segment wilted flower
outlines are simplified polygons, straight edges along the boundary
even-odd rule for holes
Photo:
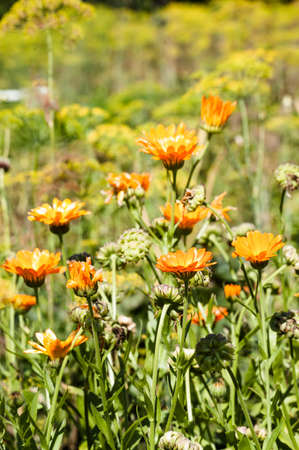
[[[37,248],[32,251],[27,251],[23,250],[18,252],[14,258],[7,259],[2,266],[5,270],[23,277],[25,283],[30,287],[40,287],[44,282],[46,276],[55,273],[63,273],[67,269],[64,267],[56,267],[60,260],[60,253],[53,254],[46,250],[41,250]]]
[[[22,312],[26,312],[30,310],[32,306],[36,305],[36,297],[34,296],[22,294],[17,294],[9,300],[9,303],[13,306],[15,310],[21,313]]]
[[[187,280],[194,276],[197,271],[203,270],[207,267],[216,264],[215,262],[209,262],[212,258],[212,253],[207,251],[204,249],[191,248],[186,252],[179,250],[175,252],[169,252],[168,254],[160,256],[157,262],[156,267],[163,272],[167,272],[171,273],[184,280]]]
[[[118,241],[122,258],[127,264],[133,263],[137,263],[145,257],[149,250],[151,243],[149,236],[146,232],[141,229],[134,228],[125,231],[120,237]]]
[[[222,368],[230,364],[233,358],[234,353],[234,349],[232,345],[227,340],[225,336],[221,334],[210,334],[205,337],[200,339],[196,347],[196,354],[195,356],[199,366],[200,370],[203,372],[211,371],[212,372],[220,372]]]
[[[25,349],[24,353],[31,354],[31,353],[44,354],[50,357],[51,361],[52,360],[63,358],[67,355],[72,348],[77,346],[87,341],[88,337],[84,336],[77,336],[78,330],[73,331],[68,337],[65,341],[59,340],[51,329],[47,329],[44,333],[35,333],[36,337],[40,344],[33,341],[29,341],[29,344],[35,348],[26,350]]]
[[[201,206],[205,200],[205,188],[202,184],[191,189],[186,190],[181,202],[184,205],[188,212],[192,212],[196,210],[197,210],[198,206]]]
[[[28,220],[41,222],[45,224],[49,225],[51,232],[55,234],[62,234],[66,233],[69,229],[69,223],[74,220],[82,216],[90,213],[89,211],[81,209],[85,203],[77,201],[72,202],[69,198],[62,201],[54,197],[52,204],[52,206],[46,203],[37,208],[33,209],[28,212]]]
[[[176,170],[180,168],[184,165],[184,161],[189,159],[197,149],[198,139],[195,131],[187,131],[185,124],[181,123],[177,128],[173,125],[166,127],[160,124],[156,129],[152,128],[149,133],[145,133],[144,137],[137,140],[137,142],[141,147],[141,151],[152,155],[154,159],[157,159],[162,161],[166,169],[171,170]]]
[[[232,298],[237,297],[240,295],[241,291],[241,287],[240,285],[232,284],[226,284],[224,287],[224,293],[226,298]]]
[[[91,264],[90,258],[88,258],[86,262],[76,261],[71,261],[68,263],[70,278],[67,282],[66,287],[74,290],[75,294],[81,297],[85,297],[94,295],[97,291],[98,287],[98,282],[103,281],[103,275],[101,270],[96,270]]]
[[[151,298],[152,298],[154,306],[161,308],[166,304],[170,304],[171,309],[179,309],[183,302],[183,299],[178,288],[167,284],[155,284],[153,288],[152,294]]]
[[[174,209],[174,223],[178,224],[178,228],[185,234],[187,234],[191,232],[194,225],[195,225],[204,218],[205,218],[208,210],[204,207],[198,206],[196,210],[190,213],[181,201],[176,201]],[[172,215],[172,206],[169,202],[165,206],[160,208],[165,218],[170,222]]]
[[[299,339],[299,316],[297,312],[291,311],[283,312],[277,312],[272,315],[270,322],[270,326],[272,330],[282,335],[285,335],[290,338],[294,338]]]
[[[275,174],[276,181],[280,184],[280,186],[284,189],[289,193],[298,189],[299,185],[299,166],[294,164],[288,163],[286,163],[281,165],[276,169]]]
[[[220,132],[230,116],[236,108],[236,102],[232,102],[228,101],[224,102],[217,96],[211,96],[207,98],[204,95],[202,99],[201,114],[201,121],[202,119],[201,127],[209,133],[216,133]]]
[[[122,327],[126,327],[128,331],[129,332],[135,334],[136,332],[136,324],[131,317],[129,317],[124,315],[120,315],[119,317],[118,315],[118,322]]]
[[[159,450],[202,450],[202,446],[200,444],[192,442],[181,433],[173,431],[168,431],[170,432],[165,433],[160,439],[158,446]]]
[[[232,255],[234,257],[244,257],[246,260],[251,262],[252,266],[257,269],[260,269],[266,266],[270,258],[277,255],[276,254],[277,251],[285,245],[282,241],[282,236],[279,235],[275,236],[271,233],[262,233],[256,230],[257,231],[251,231],[247,233],[246,237],[238,237],[232,242],[232,246],[236,248]]]
[[[283,248],[282,252],[288,265],[293,265],[293,266],[299,261],[299,257],[295,248],[291,245],[287,245]]]
[[[150,174],[148,173],[136,174],[138,173],[129,173],[125,172],[120,174],[110,173],[108,176],[107,180],[112,189],[108,191],[102,191],[106,196],[105,203],[110,203],[111,199],[115,196],[117,197],[118,203],[121,206],[125,198],[129,199],[130,196],[135,195],[142,198],[149,187],[150,181]]]

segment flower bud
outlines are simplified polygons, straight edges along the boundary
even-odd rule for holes
[[[192,189],[187,189],[182,199],[182,202],[188,211],[191,212],[195,211],[198,207],[198,206],[202,205],[205,200],[205,187],[202,185],[198,185],[200,186],[197,186]]]
[[[123,260],[127,263],[132,263],[136,264],[145,257],[149,250],[151,243],[150,239],[148,234],[140,229],[134,228],[124,232],[120,237],[118,241],[118,245],[120,246],[120,250]]]
[[[249,231],[253,231],[257,228],[256,227],[254,224],[247,222],[245,222],[241,224],[233,227],[231,229],[235,237],[241,236],[245,236]]]
[[[136,332],[136,324],[131,317],[125,316],[126,315],[121,315],[118,317],[118,321],[121,326],[127,328],[128,332],[135,334]]]
[[[160,439],[158,446],[158,449],[163,450],[202,450],[202,446],[201,445],[197,443],[193,443],[181,433],[173,431],[168,431],[170,432],[165,433]]]
[[[110,243],[107,243],[99,249],[96,255],[96,258],[100,263],[103,268],[107,268],[111,270],[112,266],[112,256],[114,256],[115,254],[116,264],[116,268],[118,269],[122,268],[125,264],[125,262],[122,257],[120,245],[118,243],[112,242],[108,242]]]
[[[291,245],[286,245],[282,250],[282,252],[285,258],[287,264],[290,265],[294,266],[299,260],[299,257],[295,248]]]
[[[299,339],[299,316],[298,312],[290,311],[285,312],[277,312],[273,314],[270,321],[270,325],[271,329],[281,335],[285,335],[290,338]]]
[[[183,303],[183,299],[180,293],[179,289],[173,286],[165,284],[155,284],[153,288],[153,292],[151,297],[154,305],[157,308],[162,308],[166,304],[170,304],[172,309],[177,310],[181,308],[179,308]]]
[[[225,382],[223,378],[221,377],[216,379],[210,384],[210,389],[213,395],[217,398],[223,397],[226,393],[227,391],[227,387]]]
[[[187,368],[192,360],[195,353],[195,350],[190,348],[183,348],[181,355],[180,353],[180,349],[177,345],[175,351],[171,354],[169,359],[168,360],[168,364],[178,370],[179,369],[183,370]]]
[[[276,168],[275,175],[276,180],[279,184],[279,185],[289,193],[298,189],[299,185],[299,166],[294,164],[288,163],[280,165],[277,169]]]
[[[197,272],[190,281],[188,285],[192,288],[201,287],[208,287],[210,283],[210,272],[209,270],[205,270],[207,271]]]
[[[199,366],[200,370],[203,372],[211,371],[212,372],[220,372],[222,368],[230,364],[233,359],[234,351],[234,347],[229,343],[224,335],[220,334],[210,334],[205,337],[201,339],[198,343],[196,347],[196,354],[195,356]]]

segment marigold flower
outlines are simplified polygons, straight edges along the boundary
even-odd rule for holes
[[[224,293],[226,298],[231,298],[239,296],[241,292],[241,287],[240,285],[232,284],[226,284],[224,287]]]
[[[68,263],[70,278],[65,286],[68,288],[74,289],[76,295],[83,297],[90,296],[96,293],[97,289],[97,283],[103,281],[103,275],[101,270],[97,270],[92,266],[90,257],[85,261],[71,261]]]
[[[201,112],[202,128],[209,133],[215,133],[220,132],[230,116],[236,108],[236,102],[232,102],[228,101],[224,102],[217,96],[210,96],[207,98],[203,95],[202,101]]]
[[[178,228],[185,232],[187,234],[192,231],[193,226],[206,217],[206,207],[198,206],[194,211],[190,212],[184,205],[180,200],[175,203],[174,214],[174,222],[178,224]],[[169,202],[165,206],[160,208],[161,211],[165,218],[170,221],[172,216],[172,206]]]
[[[219,195],[215,197],[211,204],[211,207],[216,210],[216,211],[219,215],[224,217],[227,221],[230,221],[231,220],[227,213],[228,211],[237,209],[231,206],[223,207],[222,202],[223,199],[227,193],[225,192],[224,192]]]
[[[18,252],[14,258],[7,259],[1,267],[7,271],[23,277],[25,283],[30,287],[40,287],[44,282],[46,275],[65,272],[66,268],[62,266],[57,267],[61,256],[59,252],[55,254],[51,253],[47,250],[41,250],[36,248],[32,251],[23,250]]]
[[[214,316],[214,323],[216,323],[221,320],[225,318],[228,314],[228,311],[226,307],[218,306],[213,306],[211,311],[213,316]],[[206,321],[203,315],[200,311],[198,311],[194,314],[189,316],[190,320],[191,318],[191,323],[197,325],[202,323]],[[206,318],[208,314],[208,308],[206,308],[205,312]]]
[[[160,256],[157,262],[156,267],[163,272],[168,272],[173,274],[184,280],[187,280],[194,276],[196,272],[203,270],[207,267],[217,263],[213,262],[209,262],[212,258],[212,253],[207,251],[203,247],[203,249],[192,248],[185,252],[179,250],[175,252],[169,252],[168,254]]]
[[[284,246],[281,235],[274,236],[272,233],[262,233],[256,230],[257,231],[249,231],[245,237],[238,237],[232,242],[232,246],[236,248],[232,255],[234,257],[242,257],[246,260],[250,262],[254,268],[260,269],[264,267],[268,263],[269,259],[276,255],[277,251]]]
[[[22,294],[17,294],[9,300],[9,302],[14,308],[15,309],[20,312],[26,312],[30,310],[32,306],[36,305],[36,297],[34,296]]]
[[[82,335],[76,337],[78,330],[74,330],[68,337],[65,341],[59,340],[51,329],[47,329],[44,333],[35,333],[36,337],[41,344],[31,341],[27,342],[34,348],[32,349],[25,350],[24,353],[31,354],[35,353],[42,354],[49,356],[51,360],[63,358],[67,355],[72,348],[77,346],[87,341],[88,337]]]
[[[108,191],[103,191],[106,195],[105,204],[109,203],[114,195],[116,196],[118,201],[119,205],[121,205],[128,190],[131,189],[135,191],[141,188],[141,194],[148,190],[150,183],[150,179],[151,177],[149,173],[143,173],[141,174],[124,172],[120,174],[109,173],[107,180],[110,185],[112,189]]]
[[[28,220],[32,221],[36,221],[44,223],[50,226],[51,231],[56,234],[62,234],[66,233],[69,229],[69,222],[78,218],[91,212],[81,209],[85,203],[77,201],[72,202],[69,198],[62,201],[54,197],[52,205],[46,203],[41,205],[41,206],[31,210],[28,213]]]
[[[141,145],[141,151],[152,155],[154,159],[161,160],[163,163],[166,169],[171,170],[179,169],[184,165],[184,161],[189,159],[197,149],[198,139],[194,130],[191,131],[187,130],[185,124],[181,123],[176,128],[174,124],[166,127],[160,124],[156,129],[152,128],[149,133],[144,133],[144,137],[137,140],[137,144]]]

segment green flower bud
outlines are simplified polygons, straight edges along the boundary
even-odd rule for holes
[[[184,370],[189,366],[193,358],[195,353],[194,349],[187,348],[183,348],[183,350],[181,354],[180,353],[180,349],[177,345],[175,351],[171,354],[168,360],[168,364],[177,370],[179,369]]]
[[[210,334],[205,337],[201,339],[198,343],[196,347],[196,354],[195,356],[200,369],[203,372],[220,372],[222,368],[230,364],[233,359],[234,351],[234,347],[229,343],[224,335],[220,334]]]
[[[161,438],[158,445],[158,449],[163,450],[202,450],[202,446],[201,445],[197,443],[193,443],[181,433],[173,431],[168,431],[170,432],[165,433]]]
[[[299,260],[299,257],[295,248],[291,245],[287,245],[283,247],[282,252],[285,258],[287,264],[290,265],[294,266]]]
[[[227,391],[227,387],[225,382],[223,378],[222,377],[215,379],[210,385],[210,389],[212,393],[215,397],[219,398],[224,396],[225,395]]]
[[[285,335],[290,338],[299,339],[299,317],[298,312],[290,311],[285,312],[277,312],[273,314],[270,321],[270,325],[271,329],[281,335]]]
[[[280,165],[277,169],[276,168],[275,175],[276,180],[279,184],[279,185],[289,193],[298,189],[299,185],[299,166],[294,164],[288,163]]]
[[[96,258],[100,263],[103,268],[112,269],[112,256],[115,256],[116,264],[116,268],[119,269],[123,268],[125,264],[125,262],[122,257],[121,249],[119,244],[114,242],[109,242],[103,246],[99,249],[96,255]]]
[[[205,187],[202,185],[198,185],[200,186],[197,186],[192,189],[187,189],[182,199],[182,202],[188,211],[192,212],[196,210],[198,206],[202,205],[205,201]]]
[[[120,250],[123,260],[127,263],[132,263],[136,264],[145,257],[149,250],[151,243],[149,236],[146,232],[140,229],[134,228],[124,232],[120,237],[118,241],[118,245],[120,246]]]
[[[151,298],[155,307],[158,308],[162,308],[166,304],[171,304],[170,308],[179,311],[181,306],[183,303],[183,299],[180,293],[179,289],[173,286],[165,284],[154,284],[153,290]]]
[[[190,281],[188,285],[192,288],[201,287],[205,287],[209,286],[210,282],[210,272],[209,270],[205,270],[207,271],[197,272]]]

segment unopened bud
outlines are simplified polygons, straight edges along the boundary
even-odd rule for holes
[[[295,248],[291,245],[286,245],[282,250],[282,252],[288,265],[293,265],[293,266],[299,261],[299,257]]]
[[[153,303],[156,308],[162,308],[166,304],[171,304],[170,308],[176,310],[183,304],[183,299],[181,295],[179,290],[174,286],[166,284],[155,284],[153,288],[152,299]]]
[[[198,363],[199,367],[202,372],[220,372],[222,368],[230,364],[233,359],[234,352],[234,348],[231,343],[229,343],[225,336],[221,334],[210,334],[205,337],[200,339],[196,347],[196,354],[195,356]]]
[[[112,268],[112,257],[116,258],[115,259],[116,268],[118,269],[122,268],[125,264],[125,262],[122,257],[121,253],[121,249],[119,244],[114,242],[109,242],[100,248],[96,255],[96,258],[100,263],[103,268],[107,268],[111,270]]]
[[[200,444],[192,442],[181,433],[173,431],[168,431],[170,432],[165,433],[161,438],[158,445],[158,449],[163,450],[202,450],[202,446]]]
[[[282,312],[277,312],[273,314],[270,321],[270,325],[271,329],[281,335],[285,335],[290,338],[299,339],[299,316],[297,312],[292,311]]]
[[[134,228],[124,232],[120,237],[118,241],[118,245],[120,246],[120,250],[123,260],[127,263],[137,263],[145,257],[149,250],[151,243],[149,236],[146,232],[141,229]]]
[[[210,384],[210,389],[213,395],[218,398],[221,397],[222,397],[226,394],[227,388],[226,384],[223,378],[221,377],[216,379]]]
[[[191,212],[195,211],[198,207],[198,206],[202,205],[205,200],[205,187],[202,185],[198,185],[200,186],[197,186],[192,189],[187,189],[182,199],[182,202],[188,211]]]

